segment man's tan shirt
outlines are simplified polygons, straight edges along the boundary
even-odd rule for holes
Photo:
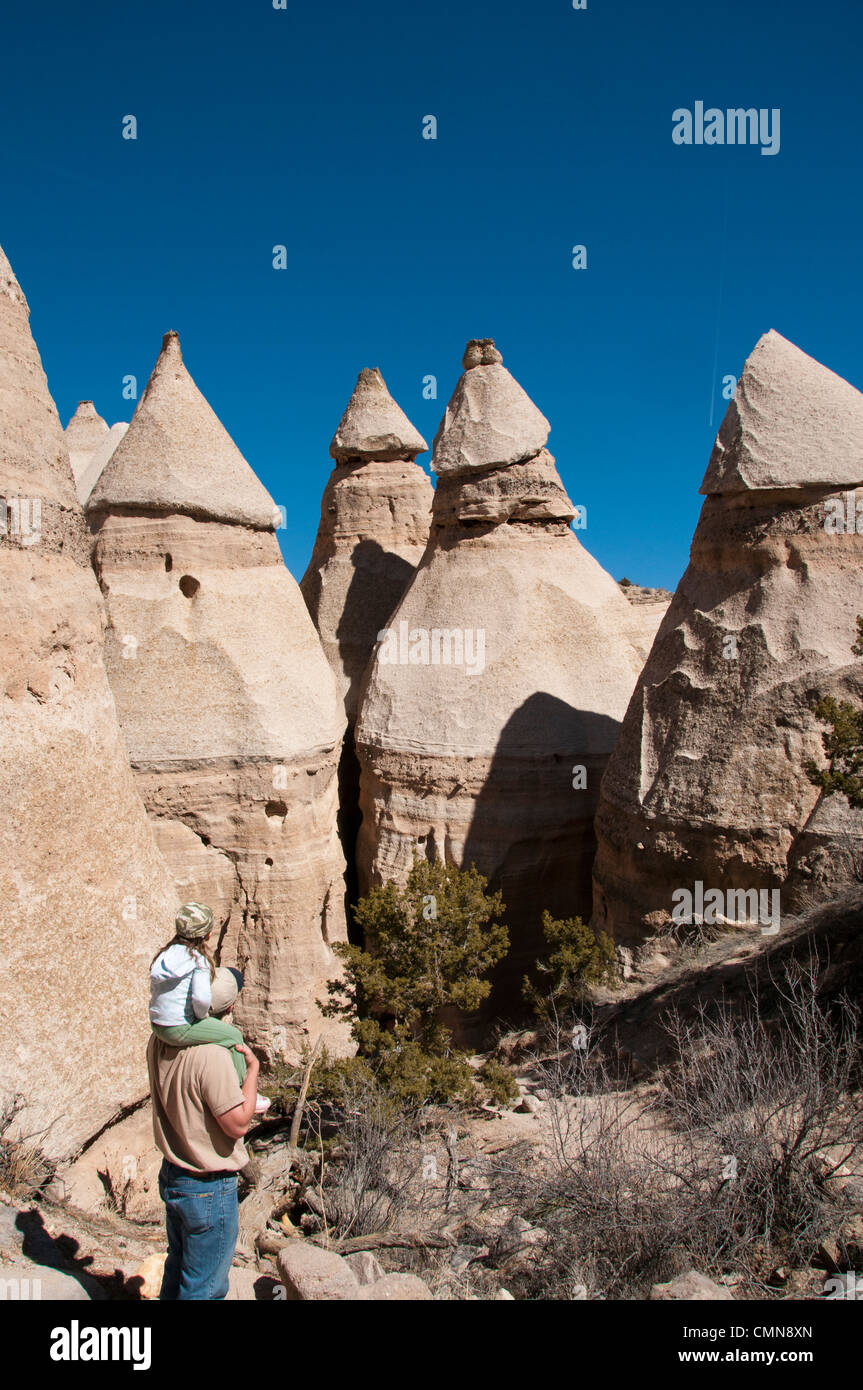
[[[176,1049],[151,1035],[147,1053],[153,1111],[153,1128],[156,1145],[169,1162],[194,1172],[237,1171],[246,1165],[249,1158],[241,1138],[233,1141],[220,1127],[216,1117],[245,1102],[236,1071],[226,1048],[211,1043]]]

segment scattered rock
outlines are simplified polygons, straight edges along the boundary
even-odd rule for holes
[[[838,1231],[824,1239],[820,1244],[816,1256],[815,1263],[831,1272],[863,1271],[863,1215],[855,1214],[844,1221]]]
[[[471,1263],[483,1259],[488,1256],[490,1252],[488,1246],[459,1245],[452,1252],[450,1256],[450,1267],[457,1273],[463,1272]]]
[[[282,1301],[283,1294],[282,1287],[275,1278],[269,1275],[263,1275],[252,1268],[233,1266],[229,1273],[229,1291],[226,1297],[226,1301]]]
[[[145,1301],[154,1301],[159,1299],[167,1256],[167,1252],[161,1252],[150,1256],[142,1262],[135,1272],[133,1277],[142,1279],[142,1283],[139,1290],[139,1297]]]
[[[278,1268],[289,1301],[341,1301],[358,1299],[361,1295],[359,1282],[351,1267],[343,1257],[307,1242],[296,1241],[278,1254]]]
[[[666,1283],[657,1283],[652,1286],[649,1296],[649,1301],[735,1301],[729,1290],[706,1276],[694,1270],[690,1270]]]
[[[544,1108],[543,1102],[539,1097],[528,1092],[523,1095],[520,1102],[516,1108],[518,1112],[532,1114],[536,1115],[541,1113]]]
[[[368,1286],[384,1278],[386,1272],[374,1255],[370,1252],[358,1252],[344,1257],[346,1262],[353,1272],[360,1286]]]
[[[417,1276],[410,1274],[390,1273],[371,1285],[360,1288],[359,1293],[353,1296],[366,1301],[423,1301],[432,1300],[433,1296],[427,1285]]]
[[[91,1295],[74,1276],[52,1267],[40,1265],[24,1259],[18,1260],[0,1261],[0,1301],[56,1301],[61,1302],[92,1301]]]

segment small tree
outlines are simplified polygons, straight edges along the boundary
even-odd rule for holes
[[[819,699],[813,708],[816,717],[830,728],[822,734],[822,743],[830,765],[825,769],[819,768],[813,760],[806,761],[805,770],[810,781],[827,795],[839,792],[844,794],[852,808],[863,809],[863,708],[857,708],[848,701],[837,701],[832,695]],[[863,617],[857,616],[858,636],[851,649],[855,655],[863,657]]]
[[[404,889],[391,882],[374,889],[356,905],[356,916],[370,949],[340,943],[334,948],[344,962],[344,977],[328,984],[329,1001],[323,1008],[326,1015],[351,1018],[353,1034],[363,1055],[376,1056],[416,1043],[427,1054],[443,1058],[450,1052],[450,1033],[440,1022],[441,1009],[450,1006],[474,1012],[490,993],[489,973],[506,954],[510,943],[506,927],[498,920],[505,909],[500,893],[487,894],[487,881],[474,867],[464,870],[415,857]]]
[[[574,1006],[583,1000],[590,986],[602,984],[613,984],[616,980],[614,945],[606,933],[595,934],[581,918],[555,919],[545,910],[542,921],[544,938],[551,949],[546,959],[537,961],[535,968],[538,978],[535,982],[525,976],[523,988],[524,997],[540,1017],[547,1019]]]

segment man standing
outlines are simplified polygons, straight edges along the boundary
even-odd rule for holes
[[[165,1204],[168,1252],[160,1295],[160,1300],[218,1300],[225,1299],[238,1231],[237,1173],[249,1160],[242,1140],[255,1113],[259,1063],[249,1048],[240,1046],[249,1068],[241,1088],[228,1048],[210,1043],[176,1049],[152,1035],[147,1050],[155,1141],[164,1157],[159,1180],[160,1194]],[[219,967],[212,985],[211,1015],[228,1020],[243,980],[239,972]]]

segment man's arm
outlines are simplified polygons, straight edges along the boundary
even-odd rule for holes
[[[247,1131],[255,1112],[259,1063],[253,1052],[246,1045],[238,1044],[237,1049],[246,1057],[247,1073],[241,1089],[244,1097],[243,1103],[223,1113],[216,1116],[217,1124],[230,1139],[240,1139]]]

